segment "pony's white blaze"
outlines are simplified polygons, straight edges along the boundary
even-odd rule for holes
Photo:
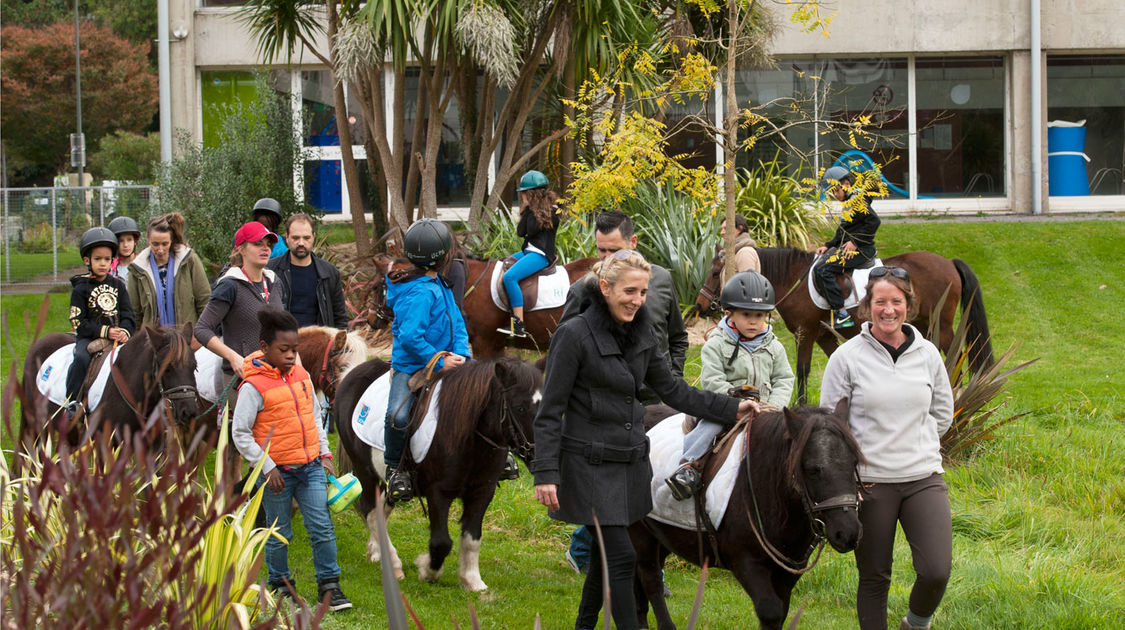
[[[532,402],[535,404],[539,404],[542,399],[542,391],[537,389],[534,393],[532,397]]]
[[[472,538],[471,534],[462,534],[459,556],[459,576],[462,587],[469,591],[476,592],[485,591],[488,587],[480,577],[479,563],[481,540]]]

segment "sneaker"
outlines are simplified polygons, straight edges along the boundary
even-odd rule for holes
[[[683,464],[669,477],[665,481],[672,493],[673,497],[677,500],[684,500],[693,496],[700,483],[700,476],[698,470],[690,463]]]
[[[343,593],[338,583],[334,581],[322,583],[318,585],[318,596],[320,601],[324,601],[327,594],[328,600],[329,610],[334,612],[336,611],[349,609],[354,606]]]
[[[576,560],[573,556],[569,548],[565,553],[565,559],[567,564],[574,572],[579,574],[583,573],[582,569]]]
[[[410,472],[397,469],[390,469],[387,480],[387,491],[389,503],[393,505],[402,502],[409,502],[414,496],[414,492],[412,476]]]
[[[509,452],[507,455],[506,461],[501,473],[500,480],[514,480],[519,478],[520,474],[518,463],[513,455]]]
[[[288,581],[278,582],[271,582],[267,584],[269,590],[276,600],[277,604],[281,604],[282,600],[289,599],[299,603],[300,600],[295,588],[295,580],[292,578],[288,578]]]
[[[918,626],[911,624],[908,620],[906,616],[902,620],[899,630],[930,630],[931,626],[929,623],[924,626]]]
[[[497,331],[504,333],[512,337],[523,338],[527,338],[525,323],[520,319],[514,316],[510,318],[509,327],[498,328]]]
[[[856,324],[846,309],[840,309],[833,314],[833,329],[841,329],[850,327]]]

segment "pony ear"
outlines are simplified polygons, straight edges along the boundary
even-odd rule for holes
[[[151,346],[155,349],[159,349],[168,345],[169,341],[168,336],[163,329],[152,326],[146,326],[145,329],[147,331]]]
[[[342,350],[346,347],[347,339],[347,330],[339,330],[335,336],[331,345],[331,352],[338,352]]]
[[[797,415],[792,412],[788,407],[783,407],[782,411],[785,421],[787,437],[791,439],[796,437],[799,433],[800,429],[800,420]]]
[[[849,399],[845,397],[839,400],[834,408],[833,413],[842,421],[846,424],[848,420],[849,406]]]

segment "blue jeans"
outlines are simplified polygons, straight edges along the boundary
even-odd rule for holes
[[[278,467],[286,484],[281,492],[276,493],[266,489],[263,494],[263,505],[267,523],[275,523],[281,535],[291,543],[293,539],[293,530],[291,522],[291,503],[295,498],[301,511],[312,548],[317,584],[339,578],[340,570],[337,561],[336,538],[327,503],[327,479],[319,459],[302,466]],[[268,569],[268,583],[281,584],[284,578],[289,578],[288,555],[288,545],[272,537],[265,544],[265,559]],[[259,486],[264,482],[264,477],[259,480]]]
[[[531,251],[520,251],[511,256],[518,261],[503,274],[503,282],[508,298],[511,307],[523,307],[523,296],[519,286],[520,281],[547,267],[549,262],[544,255]]]
[[[388,398],[387,413],[385,423],[385,445],[384,460],[389,468],[397,468],[400,462],[406,438],[406,429],[410,421],[411,412],[417,396],[410,391],[409,383],[412,373],[394,371],[392,377]]]
[[[584,569],[589,564],[591,549],[593,545],[593,536],[589,529],[583,525],[576,529],[571,535],[570,550],[571,555],[580,570]]]
[[[697,424],[684,438],[682,462],[691,462],[697,460],[705,455],[714,439],[724,429],[721,424],[704,420],[700,420]]]

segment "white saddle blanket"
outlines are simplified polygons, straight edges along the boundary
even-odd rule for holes
[[[392,371],[389,371],[371,383],[358,402],[351,419],[354,432],[363,442],[380,451],[385,451],[385,426]],[[420,425],[413,433],[410,440],[411,455],[415,462],[422,462],[427,454],[436,430],[438,414],[438,403],[441,387],[440,380],[432,390],[427,411]]]
[[[196,366],[195,373],[196,388],[199,396],[212,404],[217,401],[221,392],[218,386],[218,378],[217,373],[221,370],[223,359],[219,356],[205,347],[202,347],[195,351]]]
[[[845,299],[845,308],[849,309],[854,308],[865,295],[869,274],[875,268],[884,265],[880,259],[876,257],[872,266],[865,268],[852,270],[851,274],[854,290]],[[808,282],[810,297],[816,306],[825,310],[830,310],[827,302],[817,289],[813,272],[814,265],[809,269]]]
[[[68,371],[73,362],[74,342],[63,346],[53,352],[41,366],[36,376],[36,384],[41,394],[45,396],[53,403],[61,406],[66,403],[66,380]],[[111,373],[111,364],[116,361],[119,354],[118,349],[111,352],[111,360],[103,362],[97,376],[87,392],[87,400],[86,407],[88,411],[94,410],[100,402]]]
[[[555,272],[548,275],[541,273],[538,277],[538,292],[535,304],[529,310],[534,311],[559,307],[564,305],[570,287],[569,274],[563,266],[555,266]],[[502,294],[503,288],[502,282],[503,264],[499,260],[494,266],[490,284],[492,298],[497,307],[503,311],[510,310],[505,296]]]
[[[662,523],[694,531],[698,529],[694,499],[675,500],[665,481],[678,467],[682,456],[684,436],[682,426],[685,414],[679,413],[664,420],[647,432],[650,443],[650,461],[653,471],[653,477],[651,482],[653,509],[648,516]],[[735,438],[730,454],[706,489],[706,504],[709,517],[716,528],[720,525],[727,509],[737,475],[744,433]]]

